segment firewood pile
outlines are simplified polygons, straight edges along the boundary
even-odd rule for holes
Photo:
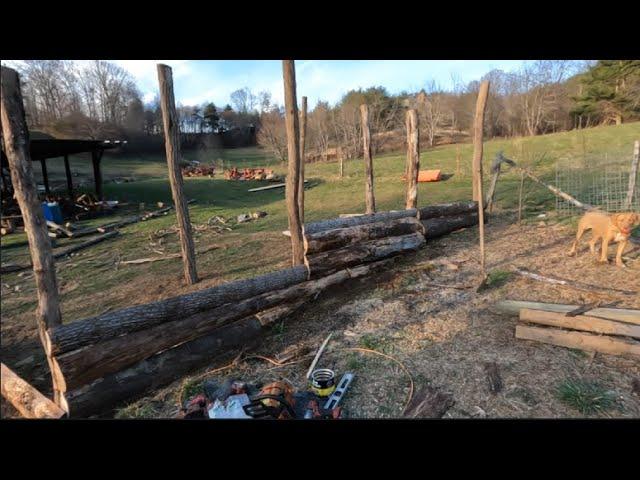
[[[224,176],[226,180],[238,180],[242,181],[247,180],[277,180],[281,179],[270,169],[262,168],[250,168],[238,169],[237,167],[233,167],[224,172]]]
[[[190,165],[182,168],[182,175],[185,177],[206,177],[213,178],[215,175],[215,165]]]

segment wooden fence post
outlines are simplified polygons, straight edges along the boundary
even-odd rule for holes
[[[1,121],[6,155],[9,165],[14,193],[22,214],[32,262],[37,292],[38,302],[36,317],[39,334],[51,369],[54,397],[54,402],[68,413],[68,407],[64,398],[62,385],[50,353],[50,344],[48,340],[48,330],[61,324],[61,314],[54,260],[45,219],[37,193],[29,145],[29,132],[26,124],[24,107],[18,74],[12,69],[2,66],[1,71]]]
[[[363,151],[365,166],[365,190],[366,214],[372,214],[376,212],[373,181],[373,167],[370,136],[369,119],[369,113],[368,106],[365,104],[360,105],[363,139]]]
[[[342,149],[341,147],[337,147],[337,153],[339,161],[339,170],[340,178],[343,178],[344,174],[344,158],[343,154]]]
[[[304,225],[304,193],[305,149],[306,126],[307,122],[307,97],[303,96],[301,100],[300,123],[300,163],[299,188],[298,199],[300,222]]]
[[[417,208],[417,189],[418,177],[420,166],[419,137],[419,130],[417,112],[413,109],[406,111],[407,137],[407,170],[406,203],[405,208],[410,209]]]
[[[636,186],[637,179],[638,175],[638,165],[640,161],[640,140],[636,140],[634,144],[634,151],[632,163],[630,171],[629,181],[627,194],[625,202],[624,210],[629,210],[631,206]]]
[[[198,281],[195,258],[195,251],[187,202],[183,189],[183,180],[181,170],[180,134],[178,118],[175,105],[171,67],[159,63],[157,67],[160,92],[160,99],[163,121],[163,127],[165,139],[165,148],[169,173],[169,177],[180,235],[181,250],[184,268],[184,275],[188,284],[193,284]]]
[[[288,171],[286,181],[286,199],[292,247],[292,262],[293,266],[304,264],[304,253],[303,236],[299,205],[300,177],[299,119],[297,109],[295,67],[294,60],[283,60],[283,73],[285,100],[285,120],[288,144]]]
[[[523,200],[523,194],[525,175],[524,171],[521,171],[521,177],[519,189],[519,193],[518,214],[518,225],[521,225],[522,218]]]
[[[481,272],[483,279],[483,283],[486,277],[485,266],[484,218],[484,201],[482,191],[482,166],[483,144],[483,131],[484,115],[490,82],[486,80],[481,83],[478,95],[474,123],[474,145],[473,168],[474,187],[473,200],[478,202],[479,225],[480,247],[480,256]]]

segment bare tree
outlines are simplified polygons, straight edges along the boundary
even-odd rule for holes
[[[269,150],[271,153],[283,163],[287,161],[288,152],[288,148],[284,114],[284,110],[274,105],[269,111],[263,112],[260,118],[260,127],[257,134],[257,140],[258,144]]]

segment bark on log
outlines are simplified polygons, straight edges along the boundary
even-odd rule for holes
[[[516,338],[536,341],[549,344],[588,351],[592,351],[617,355],[628,354],[640,356],[640,342],[631,340],[575,331],[567,331],[554,328],[534,327],[519,324],[516,327]]]
[[[363,140],[363,152],[365,168],[365,192],[366,214],[372,214],[376,212],[374,191],[373,172],[373,165],[370,134],[369,121],[369,112],[368,105],[364,104],[360,106],[362,128]]]
[[[281,290],[266,293],[239,302],[226,304],[208,311],[198,313],[189,317],[180,316],[173,320],[154,327],[118,337],[95,345],[91,345],[59,355],[55,359],[65,379],[65,391],[71,390],[97,378],[117,371],[176,345],[195,339],[225,325],[288,301],[313,295],[334,284],[341,283],[350,278],[349,272],[345,270],[315,281],[309,281]]]
[[[363,215],[355,217],[331,219],[312,223],[305,225],[305,235],[314,234],[322,231],[340,228],[346,228],[354,226],[377,222],[386,221],[417,216],[417,209],[411,209],[409,210],[402,210],[398,211],[382,212],[369,215]]]
[[[345,246],[360,242],[383,238],[409,234],[418,232],[423,233],[425,229],[420,221],[413,217],[409,217],[388,222],[379,222],[338,229],[328,230],[309,235],[305,235],[305,254],[309,255],[345,247]]]
[[[60,326],[50,331],[51,351],[55,354],[59,354],[80,348],[84,346],[108,340],[117,336],[153,327],[178,318],[183,318],[229,303],[236,302],[265,293],[286,288],[308,280],[308,269],[303,265],[247,279],[227,283],[207,289],[146,304],[138,305]]]
[[[406,191],[405,208],[409,209],[413,209],[417,208],[418,180],[420,165],[419,138],[419,128],[416,110],[411,109],[406,112],[407,142],[407,163],[406,172],[407,184]]]
[[[441,418],[454,404],[453,395],[449,393],[441,392],[439,388],[433,387],[426,385],[419,390],[415,395],[406,410],[404,416],[408,418]]]
[[[492,394],[495,394],[501,391],[503,387],[503,382],[500,373],[499,368],[496,362],[488,362],[484,364],[484,368],[487,378],[489,389]]]
[[[432,205],[419,209],[419,219],[424,220],[437,217],[458,215],[477,212],[478,205],[474,200],[469,202],[459,202],[445,203]]]
[[[425,244],[425,237],[420,232],[396,237],[390,237],[354,244],[340,249],[322,252],[311,256],[306,256],[311,278],[317,278],[339,270],[360,264],[383,259],[391,256],[417,250]]]
[[[578,315],[570,317],[562,313],[549,312],[530,309],[522,309],[520,312],[520,321],[575,330],[597,333],[627,336],[640,339],[640,325],[636,325],[599,318],[587,315]]]
[[[108,375],[82,387],[66,393],[66,398],[70,406],[70,415],[75,418],[102,412],[122,401],[132,399],[150,389],[161,387],[188,373],[201,367],[208,362],[232,349],[239,348],[248,349],[264,333],[264,328],[254,314],[238,321],[222,327],[205,336],[182,344],[148,358],[122,371]],[[387,260],[346,270],[346,277],[341,271],[339,278],[346,280],[364,276],[387,265],[391,262]],[[277,321],[278,317],[271,320]]]
[[[531,309],[562,313],[568,313],[579,307],[577,305],[557,304],[538,302],[510,300],[504,300],[496,303],[495,308],[498,312],[511,315],[519,315],[521,309]],[[640,310],[611,308],[599,307],[601,308],[595,308],[589,311],[589,315],[596,317],[640,325]]]
[[[435,218],[428,219],[421,222],[425,228],[425,239],[431,239],[436,238],[452,232],[456,230],[478,224],[478,216],[477,212],[470,213],[454,216]]]
[[[23,417],[30,419],[59,419],[66,416],[66,412],[17,375],[3,363],[0,366],[1,370],[0,375],[1,393],[3,397],[13,405]]]
[[[176,212],[177,223],[179,228],[179,233],[185,281],[189,284],[193,284],[198,281],[195,257],[195,250],[188,207],[183,187],[182,170],[180,164],[181,158],[179,121],[176,110],[173,88],[172,70],[168,65],[157,64],[158,75],[166,154],[168,167],[169,179]]]

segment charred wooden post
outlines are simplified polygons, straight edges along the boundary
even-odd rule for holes
[[[307,97],[303,95],[302,99],[300,115],[300,169],[299,182],[298,205],[299,214],[301,223],[304,224],[304,194],[305,148],[306,135],[307,113]]]
[[[283,71],[285,102],[285,120],[288,143],[288,171],[286,181],[286,199],[288,215],[289,229],[291,235],[292,253],[292,262],[293,266],[304,264],[304,253],[302,223],[299,204],[300,182],[300,171],[299,118],[297,110],[295,70],[294,60],[283,60]]]
[[[165,141],[165,146],[169,173],[169,177],[179,230],[181,249],[184,267],[184,274],[187,284],[193,284],[198,281],[195,258],[195,252],[187,201],[183,189],[183,181],[180,163],[181,159],[180,148],[180,135],[178,118],[176,112],[171,67],[159,63],[157,67],[160,90],[160,95]]]
[[[36,314],[38,328],[52,372],[54,396],[54,402],[64,410],[69,411],[58,384],[57,376],[51,361],[50,351],[47,347],[48,341],[48,330],[61,324],[61,315],[54,261],[45,220],[36,189],[29,149],[29,132],[26,124],[24,108],[18,74],[12,69],[2,66],[1,71],[1,122],[6,154],[10,168],[13,189],[22,214],[32,262],[38,297],[38,306]]]
[[[372,214],[376,212],[375,204],[373,174],[373,162],[372,158],[371,145],[369,121],[369,110],[367,104],[360,105],[363,139],[363,151],[365,167],[365,190],[366,214]]]
[[[407,136],[407,164],[406,209],[417,208],[417,196],[418,178],[420,166],[419,137],[419,129],[417,113],[414,109],[409,109],[406,114]]]

